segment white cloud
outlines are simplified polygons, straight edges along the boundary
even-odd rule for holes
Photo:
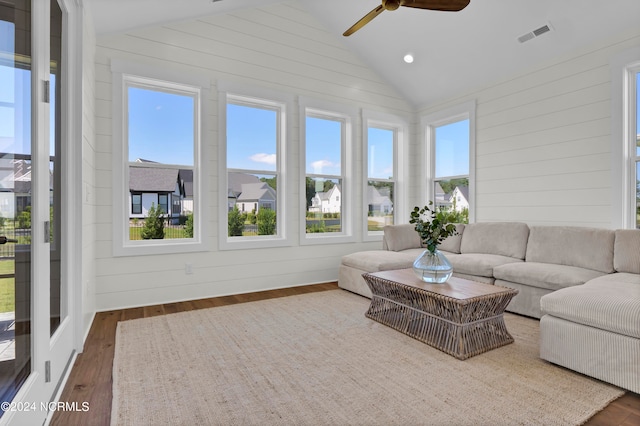
[[[250,159],[255,162],[261,163],[265,163],[271,165],[275,165],[276,163],[277,158],[276,154],[275,154],[258,153],[251,156]]]
[[[319,161],[315,161],[310,164],[316,173],[322,171],[323,168],[340,168],[340,164],[335,164],[327,160],[317,160]]]

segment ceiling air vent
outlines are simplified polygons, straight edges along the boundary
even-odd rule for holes
[[[551,31],[552,27],[548,24],[546,24],[532,31],[518,37],[518,42],[523,43],[532,39],[540,36]]]

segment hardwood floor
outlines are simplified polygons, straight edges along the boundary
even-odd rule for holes
[[[117,322],[140,318],[248,302],[307,293],[337,289],[337,283],[330,283],[253,293],[190,301],[98,313],[95,318],[84,346],[84,352],[78,355],[61,396],[61,401],[82,403],[89,402],[89,412],[69,412],[59,411],[55,413],[50,424],[64,426],[96,426],[109,425],[112,399],[112,370]],[[615,401],[588,421],[585,425],[594,426],[640,426],[640,395],[628,391],[624,396]]]

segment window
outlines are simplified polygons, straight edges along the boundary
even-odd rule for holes
[[[464,105],[424,118],[427,146],[427,199],[433,201],[435,208],[450,211],[456,215],[456,221],[468,223],[473,221],[474,184],[473,175],[474,163],[475,103],[471,102]]]
[[[142,213],[142,195],[140,194],[136,194],[132,193],[131,197],[132,203],[132,214],[137,215],[141,215]]]
[[[404,187],[406,180],[401,172],[405,163],[403,155],[404,136],[407,132],[408,125],[406,119],[397,116],[371,111],[363,111],[363,125],[364,153],[365,161],[363,169],[364,180],[364,240],[378,240],[382,238],[384,226],[396,223],[407,223],[409,217],[402,205]]]
[[[169,211],[168,206],[168,195],[166,194],[158,194],[158,207],[162,210],[162,214],[166,215]]]
[[[618,99],[618,102],[612,102],[612,120],[615,124],[612,130],[612,155],[614,162],[612,167],[613,183],[613,227],[619,228],[640,229],[640,58],[635,48],[620,54],[611,61],[612,77],[612,99]]]
[[[367,130],[367,185],[366,192],[367,218],[367,231],[382,231],[385,225],[390,225],[394,223],[395,170],[394,151],[396,136],[396,130],[386,128],[369,126]]]
[[[630,142],[633,162],[635,165],[635,185],[632,186],[632,192],[630,196],[633,200],[632,202],[633,214],[636,229],[640,229],[640,66],[633,68],[631,77],[630,92],[631,92],[629,113],[631,128],[634,130],[631,135]]]
[[[303,142],[301,152],[301,194],[305,195],[301,202],[304,206],[301,214],[301,244],[318,243],[332,243],[352,240],[351,219],[350,214],[352,207],[351,157],[352,123],[355,112],[337,105],[319,103],[301,98],[301,138]]]
[[[286,103],[278,101],[222,92],[223,101],[225,139],[222,170],[226,170],[225,187],[220,189],[227,197],[221,223],[221,230],[226,236],[221,242],[221,248],[236,248],[270,246],[286,243],[284,214],[285,178],[284,180],[285,122]]]
[[[121,143],[114,145],[114,255],[163,253],[203,250],[202,231],[203,222],[200,196],[202,184],[200,177],[201,142],[201,100],[209,79],[167,74],[161,75],[164,71],[148,70],[144,67],[113,60],[112,64],[113,78],[113,102],[114,140],[121,139]],[[160,218],[164,225],[164,238],[145,240],[142,236],[142,229],[149,216],[151,208],[160,209]],[[184,224],[193,215],[193,234],[187,234]]]
[[[306,137],[306,192],[307,204],[306,233],[323,233],[336,232],[341,233],[343,229],[342,220],[343,207],[340,201],[340,195],[344,189],[343,185],[342,158],[344,128],[345,120],[339,117],[326,116],[321,113],[308,111],[306,117]]]

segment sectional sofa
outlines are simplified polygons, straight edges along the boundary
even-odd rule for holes
[[[574,227],[534,226],[516,222],[457,224],[458,235],[450,237],[439,246],[451,262],[455,276],[517,289],[518,293],[507,308],[509,312],[540,318],[540,352],[543,359],[630,390],[640,393],[640,230],[616,230]],[[392,225],[384,228],[383,249],[355,253],[344,256],[340,266],[338,283],[340,287],[367,297],[372,296],[361,274],[367,272],[408,268],[423,250],[419,236],[412,225]]]

